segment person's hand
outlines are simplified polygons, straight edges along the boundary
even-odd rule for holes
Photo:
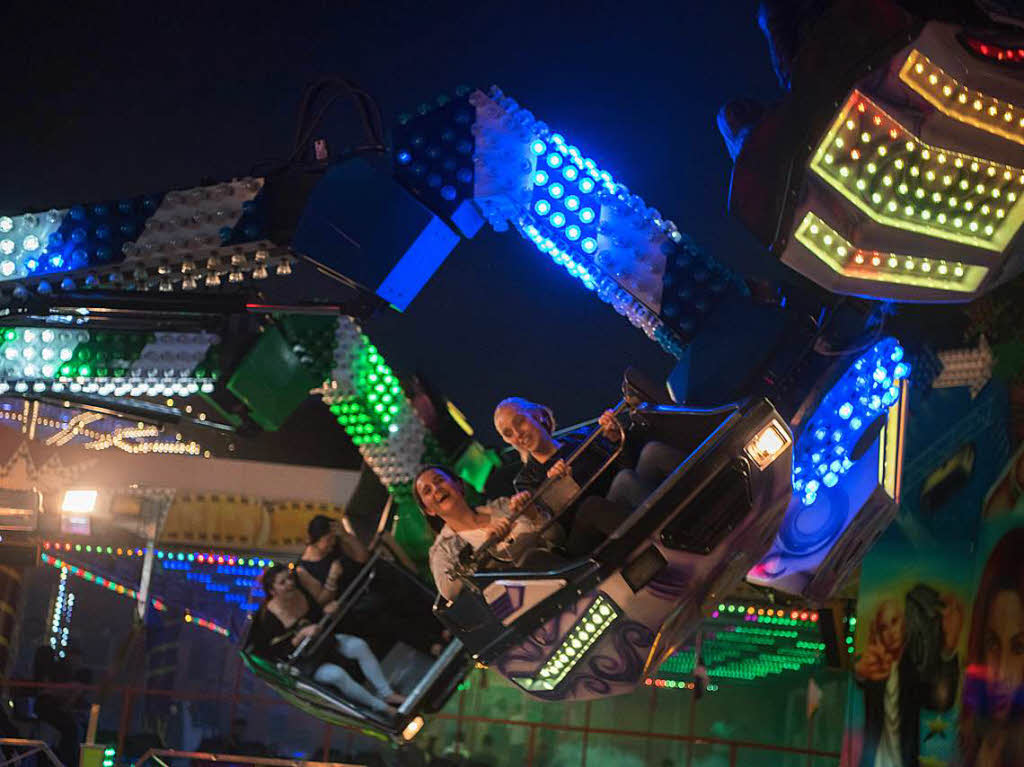
[[[299,645],[305,639],[312,636],[316,632],[317,628],[316,624],[311,624],[300,629],[294,636],[291,643],[295,646]]]
[[[891,672],[892,658],[879,643],[873,643],[868,645],[867,649],[855,665],[854,670],[859,677],[871,681],[881,681],[887,679]]]
[[[502,540],[508,536],[512,528],[512,523],[510,519],[505,518],[494,521],[485,528],[489,537],[498,540]]]
[[[603,432],[605,437],[615,442],[619,441],[621,437],[621,431],[615,416],[612,410],[606,410],[601,415],[598,420],[600,426]]]
[[[568,475],[570,471],[567,462],[563,459],[559,459],[547,470],[547,478],[563,477]]]
[[[341,577],[343,573],[343,565],[339,560],[335,559],[330,565],[326,580],[324,585],[327,590],[332,591],[336,591]]]
[[[340,605],[340,600],[333,600],[323,605],[322,609],[324,613],[330,615],[336,612]]]
[[[942,630],[944,639],[944,650],[947,655],[956,651],[963,623],[963,607],[959,599],[954,595],[949,593],[942,596],[943,605],[940,609]]]
[[[532,497],[531,493],[527,491],[523,491],[513,496],[509,499],[509,504],[513,513],[516,513],[528,507],[531,501]]]

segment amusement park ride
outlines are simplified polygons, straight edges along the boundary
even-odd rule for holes
[[[376,588],[398,589],[452,637],[438,657],[414,652],[416,676],[402,683],[408,697],[394,720],[366,711],[313,681],[308,671],[323,642],[303,644],[286,663],[270,663],[241,648],[249,667],[294,704],[330,721],[354,722],[408,740],[448,698],[473,662],[487,665],[531,696],[546,700],[578,700],[630,692],[682,646],[709,612],[742,581],[824,605],[897,513],[909,381],[918,339],[887,336],[885,323],[891,304],[967,302],[1014,278],[1024,265],[1019,228],[1024,221],[1024,33],[989,21],[981,25],[915,18],[892,4],[837,3],[824,14],[794,63],[791,92],[745,127],[736,160],[729,207],[802,282],[782,300],[766,300],[571,142],[499,90],[462,89],[397,121],[389,142],[366,95],[345,81],[323,85],[351,92],[366,112],[370,145],[348,155],[288,165],[262,177],[0,218],[0,284],[5,316],[0,352],[0,389],[12,396],[135,415],[154,397],[202,395],[212,404],[223,430],[278,429],[311,392],[322,398],[392,497],[384,516],[416,515],[409,486],[423,464],[446,464],[486,495],[504,491],[498,472],[437,439],[358,322],[377,312],[406,308],[456,245],[488,224],[498,231],[513,229],[680,362],[663,388],[626,374],[621,424],[635,439],[667,442],[687,456],[613,535],[586,556],[547,571],[464,568],[452,575],[464,584],[453,603],[434,599],[433,587],[377,551],[321,627],[326,637]],[[301,264],[344,286],[351,299],[334,304],[276,305],[251,289],[252,282]],[[728,327],[744,353],[733,392],[708,384],[701,362]],[[839,27],[847,44],[833,45]]]

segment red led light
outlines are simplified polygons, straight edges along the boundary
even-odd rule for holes
[[[966,42],[967,46],[973,51],[987,58],[999,61],[1017,62],[1024,61],[1024,48],[1015,49],[1002,47],[998,45],[985,43],[973,38],[967,37]]]
[[[813,622],[817,622],[819,617],[817,612],[811,614],[809,619]]]

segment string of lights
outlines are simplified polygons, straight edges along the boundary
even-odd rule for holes
[[[119,595],[138,600],[137,590],[96,574],[89,570],[41,552],[40,561],[61,571],[63,578],[68,574],[73,575],[87,582],[93,583]],[[203,628],[227,637],[231,637],[230,630],[210,620],[194,615],[187,607],[184,612],[184,619],[186,623],[193,623]],[[167,612],[169,607],[161,600],[155,597],[150,599],[150,605],[159,612]]]
[[[231,567],[255,567],[262,568],[278,564],[274,559],[266,557],[254,557],[235,554],[195,551],[173,551],[158,549],[153,552],[158,560],[194,563],[206,565],[219,565]],[[42,548],[46,550],[103,555],[131,558],[144,556],[146,549],[140,548],[107,546],[57,541],[43,541]]]

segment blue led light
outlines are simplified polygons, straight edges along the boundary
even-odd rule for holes
[[[441,197],[446,200],[451,201],[455,199],[457,195],[456,189],[450,185],[446,185],[441,188],[440,193]]]
[[[564,193],[564,188],[561,184],[556,182],[550,185],[548,192],[553,199],[558,199],[562,197]]]
[[[577,211],[580,205],[580,199],[574,195],[571,195],[565,199],[564,204],[567,210],[572,211]]]
[[[575,166],[571,165],[566,165],[563,170],[562,174],[565,179],[569,181],[574,181],[578,178],[579,172]]]
[[[550,217],[550,221],[552,225],[559,228],[565,225],[565,216],[560,212],[554,212]]]
[[[578,240],[581,235],[581,231],[579,227],[575,225],[571,225],[566,228],[565,232],[566,236],[570,241],[574,241]]]
[[[547,148],[543,141],[538,140],[531,143],[531,151],[535,154],[539,156],[544,154],[547,150]]]
[[[538,170],[534,175],[534,181],[535,185],[542,186],[548,182],[549,177],[546,171],[542,170]]]
[[[841,482],[843,476],[853,465],[848,453],[857,443],[867,425],[873,423],[898,401],[900,394],[900,383],[908,377],[911,369],[906,363],[897,364],[890,372],[889,363],[902,359],[903,351],[895,339],[889,338],[878,343],[851,364],[832,388],[825,394],[794,447],[792,478],[794,490],[800,493],[801,502],[806,506],[814,503],[823,484],[825,488],[833,488]],[[803,482],[798,477],[809,471],[822,479]],[[822,443],[827,441],[831,447],[829,460],[822,453]]]
[[[550,212],[551,206],[549,202],[545,199],[540,199],[535,203],[534,208],[536,212],[540,215],[545,216]]]
[[[584,252],[589,254],[594,252],[597,248],[597,243],[595,239],[589,237],[583,239],[581,243],[581,247]]]
[[[406,165],[410,163],[412,159],[411,154],[405,150],[401,150],[397,155],[397,162],[402,165]]]
[[[563,163],[563,159],[561,155],[556,153],[552,153],[547,156],[546,161],[549,167],[554,168],[560,167]]]
[[[579,217],[582,223],[588,224],[592,222],[595,218],[595,213],[592,208],[587,207],[582,209],[579,214]]]
[[[588,194],[594,190],[595,184],[593,180],[589,178],[583,178],[579,183],[579,187],[581,192]]]

